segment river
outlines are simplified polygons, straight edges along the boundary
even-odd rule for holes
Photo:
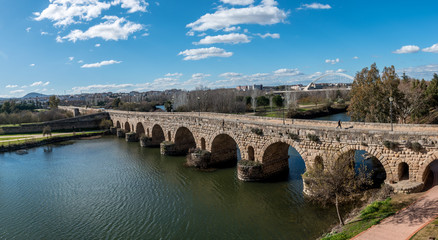
[[[347,122],[351,121],[351,117],[347,115],[346,111],[345,113],[341,113],[329,115],[322,117],[315,118],[312,120],[317,120],[332,121],[336,121],[341,120],[343,122]]]
[[[52,151],[44,151],[45,147],[31,149],[27,155],[18,155],[14,153],[0,154],[0,234],[2,239],[315,239],[337,221],[334,208],[322,209],[303,199],[301,174],[305,171],[304,163],[297,153],[290,149],[290,180],[274,183],[250,183],[238,181],[235,168],[222,169],[211,172],[206,172],[184,167],[184,157],[169,157],[161,156],[158,149],[141,148],[138,143],[129,143],[115,137],[103,137],[102,139],[77,141],[69,145],[54,146]]]

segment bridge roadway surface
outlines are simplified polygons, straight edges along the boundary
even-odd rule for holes
[[[381,223],[370,228],[352,239],[357,240],[408,240],[417,232],[433,220],[438,217],[438,186],[436,186],[428,191],[418,200],[406,208],[400,211],[394,215],[384,219]]]

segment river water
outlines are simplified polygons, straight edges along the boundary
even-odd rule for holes
[[[337,221],[334,209],[323,209],[310,203],[303,198],[301,174],[305,171],[304,163],[297,153],[290,149],[290,180],[273,183],[249,183],[238,181],[235,168],[222,169],[211,172],[204,172],[182,166],[185,160],[181,157],[169,157],[161,156],[158,149],[141,148],[138,143],[129,143],[115,137],[105,137],[101,139],[77,141],[70,145],[54,146],[52,151],[44,151],[45,147],[31,149],[27,155],[18,155],[14,153],[0,154],[0,239],[315,239]]]

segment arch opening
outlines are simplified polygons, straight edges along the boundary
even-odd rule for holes
[[[247,154],[248,152],[248,160],[251,161],[255,161],[255,159],[254,148],[251,146],[249,146],[248,149]]]
[[[438,185],[438,159],[437,159],[433,161],[426,167],[425,173],[424,171],[423,176],[424,190],[427,190],[433,187]]]
[[[302,184],[302,175],[306,170],[306,165],[303,159],[298,151],[293,147],[286,143],[282,142],[278,142],[270,145],[265,151],[263,155],[263,172],[268,175],[272,179],[278,179],[282,180],[286,179],[293,180],[298,180],[299,184]]]
[[[324,170],[324,165],[323,158],[321,156],[317,156],[316,158],[315,156],[314,163],[314,167],[321,170]]]
[[[131,132],[131,128],[129,122],[127,122],[123,125],[125,125],[125,131],[127,132]]]
[[[145,131],[142,123],[140,122],[138,123],[137,124],[137,125],[135,129],[136,129],[137,136],[143,136],[145,135]]]
[[[168,134],[168,141],[172,141],[171,134],[171,133],[169,130],[167,136]]]
[[[205,138],[201,138],[201,148],[202,150],[206,150],[206,143]]]
[[[364,170],[366,173],[371,174],[372,185],[369,187],[374,188],[380,188],[386,179],[387,178],[387,174],[385,169],[381,162],[378,159],[378,158],[370,154],[364,150],[351,150],[343,154],[351,154],[352,157],[354,153],[354,167],[356,172],[359,172],[359,170]]]
[[[116,127],[119,128],[121,128],[121,125],[119,121],[116,122]]]
[[[237,143],[233,138],[226,134],[220,134],[214,138],[211,148],[211,158],[210,162],[212,166],[223,167],[229,167],[236,166],[239,158],[240,154]]]
[[[194,137],[192,133],[188,128],[184,127],[179,127],[175,135],[175,143],[177,150],[179,153],[179,155],[186,155],[189,151],[189,149],[196,148],[196,143]]]
[[[409,165],[407,163],[403,162],[398,165],[398,180],[400,181],[405,180],[409,180]]]
[[[153,126],[152,131],[152,144],[150,144],[154,147],[159,147],[161,143],[161,142],[165,141],[165,137],[164,132],[161,126],[157,124]]]

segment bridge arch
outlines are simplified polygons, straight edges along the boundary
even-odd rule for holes
[[[285,177],[291,174],[296,175],[296,171],[299,170],[298,176],[305,172],[308,166],[308,162],[305,158],[303,152],[295,141],[289,140],[275,139],[277,140],[268,141],[263,148],[261,152],[259,160],[263,163],[263,171],[267,176],[274,177]],[[302,162],[304,169],[298,168],[298,166],[290,166],[289,157],[289,150],[291,146],[296,151],[295,155],[296,153],[301,158],[293,159],[291,160],[296,161]]]
[[[152,128],[152,141],[153,145],[158,145],[158,147],[161,143],[161,142],[165,141],[165,137],[164,132],[161,126],[157,124],[155,124]]]
[[[247,154],[248,156],[248,160],[251,161],[255,161],[255,152],[253,147],[252,146],[248,146]]]
[[[126,132],[131,132],[131,127],[129,122],[127,122],[129,121],[125,122],[124,127]]]
[[[210,159],[212,165],[221,166],[234,166],[237,164],[238,156],[238,148],[239,150],[238,144],[234,138],[228,134],[222,133],[215,136],[211,142],[211,161]]]
[[[373,180],[377,180],[377,184],[375,181],[372,187],[380,187],[380,183],[386,181],[397,180],[390,167],[389,161],[381,154],[379,150],[374,149],[374,148],[362,145],[348,145],[340,150],[334,157],[338,158],[344,154],[349,154],[347,153],[354,151],[355,163],[358,167],[358,158],[367,157],[368,155],[367,161],[367,168],[371,167],[374,169],[368,169],[373,171],[372,175]],[[357,154],[367,155],[367,156],[360,156]]]
[[[424,163],[420,168],[417,175],[416,179],[418,182],[422,182],[425,184],[425,188],[431,187],[435,185],[438,185],[438,151],[430,155]],[[430,186],[427,185],[429,184]]]
[[[332,73],[326,73],[316,78],[303,89],[306,91],[308,91],[310,87],[318,81],[324,78],[324,77],[331,76],[339,76],[347,78],[353,81],[354,79],[355,78],[351,76],[343,73],[338,73],[334,72]]]
[[[206,142],[204,137],[202,137],[201,140],[201,149],[204,150],[206,149]]]
[[[121,126],[120,121],[117,120],[116,122],[116,126],[117,128],[121,128]]]
[[[409,180],[410,175],[409,172],[409,166],[406,162],[402,162],[398,164],[398,172],[397,177],[399,181],[405,180]]]
[[[179,127],[176,132],[174,137],[175,141],[174,142],[179,151],[180,151],[185,154],[187,154],[190,148],[196,148],[196,142],[193,133],[186,127]]]
[[[139,121],[136,125],[135,131],[138,136],[140,136],[145,135],[145,130],[143,124],[140,122]]]

